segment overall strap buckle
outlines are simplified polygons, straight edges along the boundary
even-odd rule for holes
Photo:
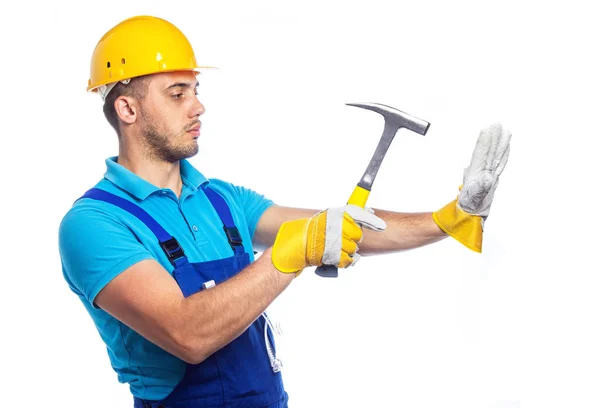
[[[235,251],[235,246],[242,246],[242,239],[237,228],[238,227],[228,227],[224,225],[223,228],[227,236],[229,243]]]
[[[186,256],[182,248],[178,242],[174,237],[172,237],[165,241],[159,241],[159,243],[171,263],[180,258]]]

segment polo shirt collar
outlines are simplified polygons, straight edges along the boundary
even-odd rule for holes
[[[196,190],[204,184],[209,182],[207,178],[200,172],[190,163],[185,159],[180,161],[180,171],[181,175],[184,185],[187,184],[187,186]]]
[[[138,176],[117,162],[118,156],[106,158],[105,162],[107,167],[104,177],[120,188],[126,191],[140,200],[143,200],[154,192],[163,190]],[[186,159],[180,161],[180,171],[184,189],[189,189],[191,193],[195,192],[204,184],[209,182],[207,178],[191,165]]]

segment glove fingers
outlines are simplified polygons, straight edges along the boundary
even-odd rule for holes
[[[470,166],[465,169],[462,183],[471,178],[481,177],[481,172],[487,172],[499,174],[501,173],[508,158],[508,152],[512,135],[510,131],[503,129],[500,123],[494,123],[488,128],[482,130],[473,153]]]
[[[362,241],[363,233],[361,228],[349,214],[344,213],[343,218],[344,216],[342,227],[342,235],[344,239],[349,239],[358,242]]]
[[[325,252],[322,260],[322,264],[329,265],[336,265],[339,267],[344,268],[348,266],[357,262],[360,257],[358,253],[356,252],[358,249],[356,242],[348,239],[343,239],[341,245],[341,249],[333,256],[327,256],[334,254],[329,254]]]
[[[494,172],[495,172],[496,176],[499,176],[503,171],[508,159],[510,151],[510,146],[511,145],[507,144],[505,149],[502,151],[502,155],[497,158],[497,164],[496,164]],[[509,140],[508,144],[511,141]]]
[[[498,180],[508,160],[510,149],[511,132],[503,129],[499,123],[494,123],[489,128],[482,130],[472,157],[471,166],[464,170],[463,185],[458,198],[458,206],[466,212],[472,214],[486,217],[489,213],[495,191],[498,184]]]
[[[364,208],[354,205],[348,205],[344,207],[327,209],[326,217],[319,217],[326,220],[325,233],[323,245],[322,263],[328,265],[336,265],[341,268],[345,268],[356,263],[360,257],[357,253],[358,247],[357,243],[361,242],[363,238],[363,233],[362,226],[379,231],[385,229],[386,225],[382,219],[374,215],[374,211],[370,208]],[[307,250],[307,256],[311,265],[317,264],[309,255]],[[312,245],[311,248],[317,248],[317,245]],[[314,255],[318,257],[318,251],[312,251],[317,253]]]
[[[379,217],[375,215],[373,209],[364,209],[358,206],[354,205],[346,205],[343,210],[352,217],[357,224],[371,230],[378,231],[383,231],[386,227],[386,223]]]
[[[342,246],[342,251],[350,255],[351,256],[355,254],[358,248],[357,242],[353,240],[344,237],[343,236],[341,248]]]
[[[465,171],[465,175],[471,172],[479,171],[485,168],[485,162],[491,143],[491,133],[489,129],[481,130],[474,149],[472,155],[470,164]]]
[[[489,127],[490,137],[490,144],[485,161],[485,169],[489,171],[493,171],[497,157],[499,144],[503,133],[501,123],[494,123]]]
[[[361,241],[363,237],[363,232],[361,227],[348,213],[343,210],[346,208],[332,208],[327,211],[327,223],[325,228],[324,247],[322,258],[322,263],[330,265],[335,265],[342,261],[348,266],[352,261],[343,257],[349,258],[357,251],[357,243]],[[363,213],[373,215],[359,207],[356,207]]]
[[[342,251],[340,260],[338,264],[337,263],[338,268],[346,268],[349,266],[353,265],[356,261],[346,253]]]

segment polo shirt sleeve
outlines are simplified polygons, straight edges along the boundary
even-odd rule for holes
[[[243,186],[239,186],[219,179],[211,179],[211,183],[214,183],[215,187],[226,195],[233,199],[239,210],[243,212],[248,228],[248,233],[250,234],[250,238],[254,238],[254,231],[256,231],[256,225],[265,211],[275,203],[271,200],[251,189]]]
[[[275,203],[271,200],[251,189],[241,186],[230,184],[230,187],[233,191],[239,205],[243,210],[249,231],[250,237],[254,237],[254,233],[259,220],[265,211]]]
[[[108,283],[126,269],[140,261],[153,258],[152,254],[139,242],[133,232],[116,218],[98,208],[83,205],[73,207],[64,217],[59,228],[59,251],[63,268],[63,274],[72,290],[85,298],[96,308],[94,302],[97,295]]]

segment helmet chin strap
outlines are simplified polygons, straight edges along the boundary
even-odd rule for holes
[[[103,85],[101,85],[97,88],[98,92],[102,99],[102,101],[105,101],[106,97],[108,94],[114,87],[117,83],[118,82],[114,82]],[[126,79],[121,81],[120,82],[126,85],[132,80],[130,79]]]

